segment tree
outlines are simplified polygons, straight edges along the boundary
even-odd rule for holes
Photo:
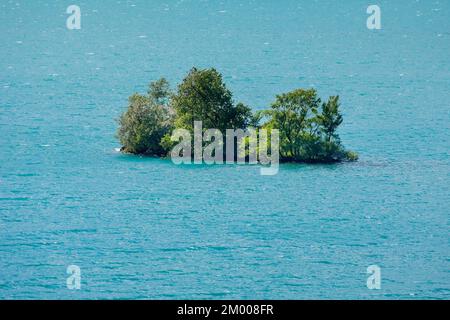
[[[193,67],[178,87],[177,93],[172,97],[171,104],[176,113],[176,117],[175,124],[177,128],[183,128],[193,132],[194,121],[203,121],[203,128],[217,129],[223,132],[227,129],[244,128],[248,125],[251,114],[250,108],[241,103],[234,105],[231,92],[227,88],[223,81],[221,74],[214,69],[208,69],[200,70]]]
[[[256,116],[260,119],[264,117],[269,120],[262,126],[266,128],[274,128],[280,130],[280,155],[283,161],[304,162],[336,162],[344,160],[356,160],[358,155],[346,151],[341,145],[337,130],[343,119],[339,109],[339,96],[334,96],[330,97],[327,102],[322,103],[315,89],[298,89],[277,96],[276,101],[272,104],[271,109],[261,112]],[[321,106],[321,113],[318,112]]]
[[[130,96],[128,110],[119,117],[119,127],[117,135],[122,145],[122,151],[135,154],[142,154],[154,156],[165,156],[168,151],[161,143],[162,138],[171,131],[173,124],[173,114],[167,104],[170,91],[167,81],[163,78],[150,84],[149,88],[148,96],[141,95],[136,93]]]
[[[270,119],[266,126],[280,130],[280,155],[286,159],[298,159],[301,155],[306,143],[311,140],[317,130],[317,126],[314,120],[321,101],[314,89],[305,90],[303,89],[298,89],[291,92],[285,93],[277,96],[276,101],[272,104],[271,109],[266,113]]]
[[[343,118],[339,110],[340,105],[339,100],[339,96],[331,96],[327,102],[322,104],[322,114],[318,116],[321,127],[321,131],[325,134],[326,141],[331,142],[333,138],[338,141],[339,137],[336,133],[336,130],[343,121]]]
[[[171,91],[169,83],[165,78],[160,78],[160,79],[156,81],[149,84],[148,95],[151,101],[156,104],[159,105],[167,105],[171,94]]]

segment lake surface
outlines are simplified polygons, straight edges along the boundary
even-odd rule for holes
[[[81,9],[81,30],[66,29],[68,1],[4,1],[0,3],[0,277],[0,299],[98,299],[115,298],[138,299],[305,299],[309,298],[328,299],[450,299],[449,177],[450,173],[450,1],[378,1],[382,15],[382,30],[367,30],[367,1],[77,1]],[[320,96],[341,95],[344,123],[339,132],[346,147],[359,153],[359,163],[332,165],[282,165],[278,176],[260,176],[258,166],[177,166],[168,161],[123,155],[115,151],[119,145],[115,137],[116,120],[126,107],[129,94],[146,91],[147,83],[165,75],[175,86],[192,66],[218,68],[237,100],[250,105],[256,110],[268,107],[276,95],[299,87],[316,87]],[[68,265],[81,267],[81,290],[69,290],[66,285]],[[368,265],[381,267],[381,290],[369,290],[366,285]]]

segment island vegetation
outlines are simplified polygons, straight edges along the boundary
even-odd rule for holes
[[[226,86],[220,73],[214,69],[202,69],[192,68],[175,90],[171,89],[167,80],[163,78],[150,84],[146,95],[136,93],[129,97],[128,109],[120,116],[117,135],[122,145],[121,151],[126,153],[162,157],[168,156],[175,143],[171,138],[173,130],[178,128],[194,132],[194,121],[202,121],[204,128],[214,128],[224,132],[228,129],[245,129],[249,128],[273,130],[279,129],[279,150],[281,162],[328,163],[347,161],[355,161],[359,158],[356,153],[346,150],[343,146],[337,130],[344,120],[340,111],[339,96],[331,96],[325,102],[320,99],[315,89],[299,89],[278,95],[270,108],[253,113],[250,107],[242,103],[235,103],[231,92]]]

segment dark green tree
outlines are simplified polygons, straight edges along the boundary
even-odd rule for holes
[[[227,129],[240,128],[244,128],[248,125],[251,115],[251,109],[241,103],[234,105],[231,92],[226,87],[223,81],[221,74],[214,69],[207,69],[201,70],[193,68],[178,87],[178,91],[174,95],[171,101],[171,105],[176,113],[176,117],[175,124],[177,128],[184,128],[193,131],[194,121],[203,121],[203,128],[212,128],[221,130],[223,133]]]

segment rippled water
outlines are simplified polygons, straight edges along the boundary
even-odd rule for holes
[[[446,1],[378,1],[382,11],[382,31],[369,31],[366,27],[366,1],[107,1],[78,1],[82,11],[82,30],[66,30],[66,1],[4,1],[0,3],[0,205],[0,298],[175,298],[261,298],[284,299],[324,298],[450,298],[449,224],[450,124],[450,3]],[[275,177],[260,176],[257,166],[176,166],[168,161],[127,156],[116,153],[115,121],[126,106],[127,97],[134,91],[145,92],[147,83],[164,75],[175,84],[193,66],[218,68],[237,99],[259,109],[268,106],[276,94],[298,87],[316,87],[321,96],[341,94],[345,122],[340,132],[345,145],[361,154],[359,163],[327,166],[313,165],[284,165]],[[75,264],[82,269],[82,290],[69,290],[66,286],[66,267]],[[382,267],[382,290],[368,290],[366,268],[374,264]]]

